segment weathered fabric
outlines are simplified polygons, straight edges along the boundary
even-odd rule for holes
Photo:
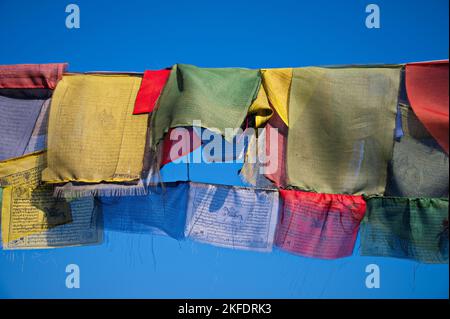
[[[279,224],[277,228],[276,245],[284,250],[305,256],[329,259],[344,257],[352,254],[360,223],[364,216],[366,208],[366,204],[362,196],[322,194],[290,190],[280,190],[280,195],[283,201],[283,207]]]
[[[104,229],[117,232],[135,233],[144,234],[164,234],[176,239],[180,240],[184,238],[184,229],[186,222],[186,208],[188,200],[188,195],[189,183],[171,183],[163,185],[165,187],[158,186],[152,187],[147,195],[143,196],[121,197],[99,197],[99,201],[104,223]]]
[[[0,161],[21,156],[24,154],[31,137],[40,112],[45,100],[29,100],[13,99],[1,96],[0,97]]]
[[[53,227],[71,222],[72,217],[70,204],[66,200],[55,199],[53,196],[53,187],[41,184],[41,173],[46,164],[45,159],[45,153],[40,152],[26,156],[2,162],[0,162],[0,187],[5,187],[3,191],[2,210],[2,241],[4,246],[13,241],[21,240],[21,238],[34,234],[41,233]]]
[[[271,190],[202,184],[190,183],[189,198],[185,233],[187,237],[197,241],[222,247],[263,251],[270,251],[272,247],[277,219],[279,205],[278,192]]]
[[[159,97],[167,81],[170,74],[170,70],[166,69],[157,71],[149,70],[145,70],[142,80],[141,85],[136,98],[133,114],[143,114],[152,112]]]
[[[387,197],[375,197],[367,199],[367,212],[362,224],[361,239],[361,254],[367,256],[383,256],[412,259],[427,263],[448,263],[448,199],[403,198]]]
[[[449,187],[449,161],[448,156],[426,129],[416,116],[406,100],[400,106],[400,110],[402,122],[403,136],[394,143],[393,157],[388,166],[388,176],[385,196],[402,197],[429,197],[433,198],[448,197]]]
[[[448,155],[449,149],[449,65],[448,60],[442,61],[416,63],[406,64],[406,87],[408,97],[415,114]]]
[[[173,67],[169,78],[158,101],[157,106],[152,115],[151,122],[151,146],[155,151],[158,145],[170,128],[181,126],[193,126],[195,121],[201,121],[201,127],[216,130],[224,136],[226,128],[239,128],[244,121],[250,105],[257,95],[260,83],[260,74],[258,70],[253,70],[233,68],[200,68],[190,65],[178,64]]]
[[[289,134],[287,140],[287,175],[290,185],[303,189],[324,193],[365,194],[382,194],[385,190],[387,165],[392,153],[400,75],[400,67],[380,67],[338,68],[334,69],[309,67],[294,69],[289,101]]]
[[[59,82],[52,99],[48,130],[48,167],[44,170],[42,179],[49,183],[59,183],[71,181],[93,183],[105,181],[110,182],[121,182],[138,180],[142,173],[147,130],[148,114],[133,115],[134,102],[141,81],[140,77],[125,75],[107,75],[93,74],[91,75],[67,75]]]
[[[61,78],[67,67],[67,64],[63,63],[52,63],[50,64],[28,64],[6,65],[0,65],[0,88],[45,88],[54,89]]]
[[[46,150],[47,146],[47,137],[48,121],[50,106],[50,99],[44,102],[41,109],[38,117],[34,126],[34,128],[24,153],[25,154],[33,153],[34,152]]]

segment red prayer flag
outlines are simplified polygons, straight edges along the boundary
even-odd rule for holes
[[[277,228],[276,243],[281,249],[305,256],[329,259],[344,257],[352,254],[360,223],[364,216],[366,208],[366,204],[362,196],[314,193],[292,190],[280,190],[280,195],[283,201],[283,206],[281,218]]]
[[[425,62],[417,63],[411,63],[406,65],[406,88],[409,101],[414,112],[418,118],[448,155],[449,151],[449,65],[448,60],[444,61]]]
[[[0,65],[0,88],[21,88],[28,89],[37,88],[54,89],[61,78],[67,67],[67,63],[54,63],[50,64],[28,64],[6,65]]]
[[[160,95],[167,81],[170,74],[170,70],[165,69],[156,71],[150,70],[146,70],[143,77],[140,88],[137,95],[134,108],[133,115],[151,113],[155,106],[156,102]]]

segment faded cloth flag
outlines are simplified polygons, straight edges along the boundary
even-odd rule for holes
[[[50,112],[48,131],[48,167],[44,170],[42,178],[44,182],[55,183],[62,183],[71,181],[93,183],[105,181],[110,182],[116,182],[137,181],[142,175],[148,120],[148,114],[133,115],[134,103],[141,81],[140,77],[125,75],[79,74],[64,76],[58,85],[53,95]]]
[[[294,69],[289,101],[289,132],[287,140],[287,176],[290,185],[305,190],[323,193],[366,194],[381,194],[385,191],[387,166],[392,154],[400,76],[400,66],[396,67],[370,67],[326,68],[310,67]]]
[[[442,61],[415,63],[406,64],[406,86],[408,98],[415,113],[419,119],[441,146],[448,155],[449,152],[449,61]]]
[[[194,121],[201,121],[201,127],[217,130],[220,134],[225,135],[225,128],[239,128],[243,123],[252,102],[256,97],[260,86],[260,72],[256,70],[233,68],[199,68],[191,65],[179,64],[173,67],[167,83],[159,99],[151,118],[151,141],[152,149],[156,150],[163,138],[170,128],[181,126],[195,126]],[[234,136],[228,136],[229,140]]]
[[[163,186],[155,186],[150,188],[148,194],[144,196],[104,197],[98,197],[99,205],[103,217],[104,229],[117,232],[145,234],[164,234],[176,239],[180,240],[184,238],[184,229],[186,222],[186,207],[188,200],[188,195],[189,183],[168,183]]]
[[[34,234],[38,234],[56,226],[68,223],[72,221],[71,206],[66,200],[56,199],[53,196],[53,188],[49,185],[41,185],[41,173],[46,164],[45,153],[41,152],[2,162],[0,162],[0,187],[4,187],[1,212],[2,230],[2,241],[4,246],[11,242],[20,240],[24,237]]]
[[[14,99],[0,96],[0,161],[16,157],[22,156],[25,152],[32,136],[38,117],[45,101],[46,100],[28,100]]]
[[[261,251],[271,251],[273,243],[279,205],[278,194],[277,190],[272,190],[194,183],[190,183],[189,200],[187,211],[187,220],[185,232],[187,237],[197,241],[227,248],[242,249]]]
[[[141,85],[136,98],[133,114],[142,114],[149,113],[153,112],[154,107],[167,81],[170,74],[170,70],[168,69],[154,71],[152,70],[145,70],[142,80]]]
[[[448,234],[448,199],[418,198],[373,197],[367,200],[367,212],[362,224],[361,239],[361,254],[365,256],[382,256],[412,259],[426,263],[447,263],[449,239]]]
[[[279,223],[277,228],[276,245],[282,249],[293,253],[305,256],[328,259],[340,258],[352,255],[360,223],[364,216],[366,208],[366,204],[362,196],[312,193],[293,190],[279,190],[283,203],[283,207]]]
[[[449,193],[449,161],[448,156],[417,118],[412,109],[404,103],[400,108],[404,135],[400,139],[395,141],[394,146],[393,157],[388,166],[388,177],[385,196],[402,197],[428,197],[435,198],[448,197]]]
[[[6,65],[0,65],[0,88],[17,88],[36,89],[40,88],[49,89],[54,89],[61,78],[67,67],[67,64],[63,63],[53,63],[49,64],[28,64]]]

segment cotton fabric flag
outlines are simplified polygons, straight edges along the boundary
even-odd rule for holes
[[[170,128],[182,126],[195,126],[194,121],[201,121],[201,127],[217,130],[220,134],[225,135],[225,128],[239,128],[243,123],[252,102],[256,97],[260,83],[260,75],[258,70],[254,70],[234,68],[199,68],[191,65],[179,64],[173,67],[169,78],[158,101],[157,106],[152,115],[151,122],[151,144],[154,151]],[[234,136],[228,136],[229,140]]]
[[[290,185],[306,190],[324,193],[362,194],[381,194],[385,191],[387,165],[392,155],[392,151],[400,76],[400,67],[372,67],[328,68],[309,67],[294,69],[289,102],[289,133],[287,141],[287,175]]]
[[[210,244],[221,247],[262,251],[271,251],[273,242],[279,206],[278,193],[274,190],[268,190],[194,183],[190,183],[188,208],[187,213],[187,221],[185,231],[186,236],[196,241]]]
[[[11,242],[19,240],[24,237],[35,234],[41,233],[53,227],[71,222],[72,220],[71,208],[68,202],[64,200],[58,200],[53,197],[53,187],[46,185],[42,185],[40,182],[41,173],[46,164],[45,159],[45,153],[40,152],[22,157],[0,162],[0,187],[4,187],[1,212],[2,228],[2,241],[4,246]]]
[[[0,65],[0,88],[23,88],[30,89],[34,88],[37,89],[42,88],[47,89],[54,89],[61,78],[67,67],[67,64],[63,63],[52,63],[48,64],[28,64],[6,65]]]
[[[57,86],[52,99],[48,130],[48,167],[43,171],[42,180],[49,183],[62,183],[71,181],[91,183],[137,181],[141,176],[143,168],[144,152],[146,141],[148,114],[133,115],[134,103],[141,80],[138,76],[109,74],[111,75],[98,74],[82,75],[65,75]]]
[[[262,79],[262,86],[267,93],[268,99],[272,108],[273,108],[284,123],[287,127],[289,125],[288,116],[288,112],[289,96],[292,78],[293,68],[276,68],[272,69],[261,69]]]
[[[381,256],[411,259],[426,263],[448,263],[448,199],[424,198],[374,197],[367,200],[367,212],[362,224],[361,239],[361,254],[365,256]]]
[[[448,155],[449,149],[449,65],[448,60],[442,61],[416,63],[411,63],[406,65],[406,87],[408,97],[415,114]]]
[[[29,154],[34,152],[46,150],[47,148],[47,137],[48,121],[51,99],[47,99],[43,104],[37,119],[32,133],[26,148],[23,154]]]
[[[170,74],[170,70],[168,69],[154,71],[152,70],[145,70],[142,80],[141,85],[136,98],[133,114],[142,114],[149,113],[153,112],[156,103],[167,81]]]
[[[163,234],[179,240],[184,239],[184,229],[186,222],[186,208],[188,200],[188,195],[189,183],[168,183],[163,186],[157,186],[150,188],[148,194],[144,196],[120,197],[99,197],[101,211],[104,222],[104,229],[111,231],[118,232],[145,234]]]
[[[37,120],[45,100],[26,100],[14,99],[0,96],[0,161],[21,156],[24,154],[29,143]]]
[[[328,259],[346,257],[352,254],[360,223],[364,216],[366,208],[366,204],[362,196],[312,193],[293,190],[280,190],[283,206],[281,217],[277,228],[276,245],[284,250],[304,256]]]
[[[388,180],[385,195],[397,197],[432,197],[430,198],[448,197],[449,191],[449,161],[448,156],[417,118],[413,111],[408,105],[405,104],[400,107],[404,136],[394,143],[393,157],[388,167]]]

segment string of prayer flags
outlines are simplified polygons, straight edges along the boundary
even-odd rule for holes
[[[48,129],[48,165],[42,176],[43,181],[50,183],[62,183],[71,181],[91,183],[108,182],[122,182],[137,181],[142,175],[148,120],[148,114],[133,115],[134,103],[141,81],[140,77],[122,74],[78,74],[64,76],[57,86],[52,99]]]
[[[366,204],[362,196],[312,193],[293,190],[279,190],[283,203],[283,207],[276,235],[276,245],[286,251],[304,256],[328,259],[346,257],[352,254],[360,223],[364,216],[366,208]]]
[[[448,247],[449,243],[448,230],[448,199],[426,198],[377,197],[367,199],[367,212],[362,224],[361,237],[361,256],[380,256],[412,259],[426,263],[448,263]]]
[[[277,220],[279,202],[277,190],[270,190],[195,183],[190,183],[186,228],[185,233],[187,237],[197,241],[222,247],[262,251],[271,251]]]
[[[161,93],[167,81],[170,74],[170,70],[168,69],[154,71],[152,70],[145,70],[142,80],[141,85],[136,98],[133,114],[143,114],[152,112]]]
[[[55,89],[58,82],[62,77],[68,65],[64,63],[51,63],[49,64],[28,64],[6,65],[0,65],[0,88],[33,89]]]
[[[400,66],[396,67],[364,67],[330,68],[308,67],[294,69],[290,93],[289,110],[289,134],[287,140],[287,175],[289,184],[304,190],[326,193],[347,194],[381,194],[385,191],[387,165],[392,153],[400,77]]]
[[[406,84],[407,94],[412,108],[419,119],[448,155],[449,151],[449,63],[446,59],[445,61],[439,61],[415,63],[410,63],[406,65]]]
[[[225,128],[239,128],[243,123],[252,102],[256,97],[260,86],[260,72],[256,70],[233,68],[199,68],[191,65],[177,64],[172,69],[168,80],[159,99],[151,118],[151,147],[156,151],[158,144],[163,140],[164,134],[168,132],[170,128],[181,126],[199,126],[215,130],[225,136]],[[234,136],[228,136],[229,140]]]

